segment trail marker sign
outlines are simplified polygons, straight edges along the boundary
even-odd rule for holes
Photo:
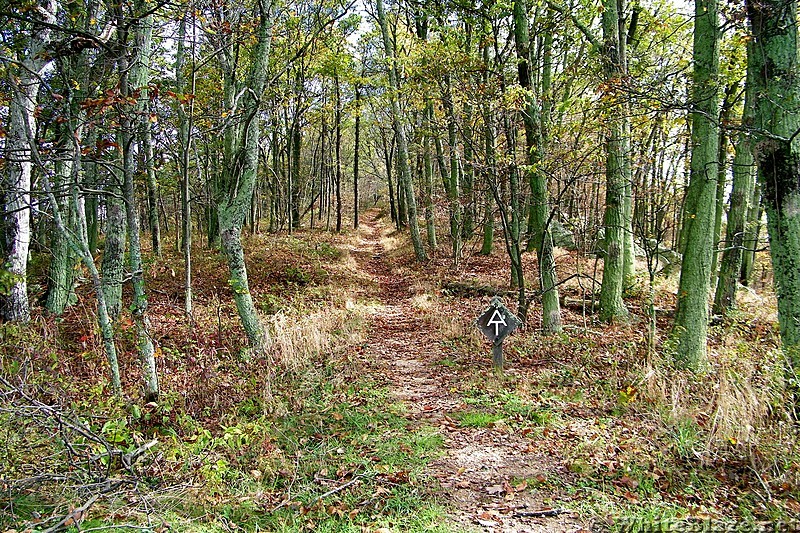
[[[499,297],[494,297],[490,303],[489,308],[484,311],[478,318],[476,323],[481,332],[492,342],[493,360],[493,365],[496,371],[502,371],[503,364],[502,343],[506,337],[514,331],[521,323],[521,322],[509,309],[505,307]]]

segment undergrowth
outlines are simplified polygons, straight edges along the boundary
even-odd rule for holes
[[[79,294],[79,303],[62,318],[40,318],[28,327],[3,324],[0,346],[0,443],[0,530],[37,531],[80,523],[81,528],[132,527],[153,531],[374,531],[443,531],[444,510],[434,497],[435,482],[425,475],[425,464],[440,453],[442,438],[436,429],[427,426],[409,427],[401,405],[392,402],[384,385],[364,376],[352,354],[361,343],[372,307],[350,299],[348,287],[361,282],[348,278],[346,250],[341,242],[315,240],[313,234],[270,239],[269,248],[258,245],[251,280],[269,337],[264,355],[245,360],[239,357],[243,342],[216,255],[197,256],[195,278],[205,281],[195,288],[195,309],[189,321],[170,303],[151,296],[153,332],[159,348],[162,394],[158,402],[143,404],[137,399],[135,341],[128,316],[119,321],[117,339],[128,398],[118,400],[108,393],[97,331],[78,329],[78,324],[94,324],[89,294]],[[177,257],[150,266],[149,278],[155,294],[179,294],[179,261]]]
[[[370,323],[379,306],[368,303],[371,280],[356,272],[347,248],[350,237],[298,233],[293,236],[248,237],[251,286],[268,332],[267,353],[246,360],[239,355],[245,343],[218,253],[197,254],[195,311],[189,318],[173,303],[181,299],[180,257],[170,255],[148,267],[154,340],[158,346],[163,394],[158,402],[142,403],[138,395],[135,331],[128,315],[116,324],[126,398],[119,400],[110,395],[90,293],[79,290],[78,303],[59,319],[36,313],[30,326],[0,325],[0,529],[45,530],[68,520],[90,501],[81,529],[127,526],[156,531],[453,531],[437,482],[426,473],[429,461],[445,452],[439,428],[409,423],[402,403],[393,402],[386,384],[366,374],[361,352]],[[622,531],[796,527],[800,509],[800,451],[787,366],[774,327],[774,303],[765,296],[746,291],[735,314],[711,329],[709,361],[701,374],[674,369],[663,343],[649,351],[643,322],[611,326],[597,323],[586,306],[585,287],[564,285],[563,294],[581,302],[580,311],[564,308],[565,334],[547,337],[538,334],[535,301],[528,324],[505,342],[508,371],[502,378],[492,375],[488,348],[472,322],[489,301],[481,296],[452,296],[438,289],[443,281],[457,276],[477,285],[503,287],[508,264],[503,256],[472,257],[455,272],[447,258],[437,257],[423,267],[413,267],[403,235],[383,233],[381,243],[397,274],[413,275],[415,320],[442,344],[442,358],[433,367],[456,374],[450,393],[462,401],[448,416],[458,429],[521,436],[528,452],[553,464],[534,478],[512,481],[515,488],[535,492],[547,506],[567,510],[594,529]],[[675,304],[670,283],[659,281],[657,299],[660,310]],[[646,306],[641,293],[628,299],[635,318]],[[658,333],[667,332],[669,317],[658,315]],[[533,255],[527,254],[525,271],[536,272]]]

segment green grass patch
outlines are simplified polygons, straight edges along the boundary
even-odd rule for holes
[[[457,412],[454,417],[462,427],[480,428],[490,427],[505,417],[501,414],[491,413],[480,411]]]

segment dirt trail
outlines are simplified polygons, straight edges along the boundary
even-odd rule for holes
[[[529,440],[501,427],[483,428],[462,428],[452,418],[453,412],[465,408],[460,397],[453,393],[460,379],[458,371],[436,363],[447,357],[435,328],[420,329],[425,319],[411,301],[417,295],[409,277],[397,272],[387,260],[382,242],[392,230],[377,219],[377,211],[365,213],[362,224],[360,244],[352,252],[360,268],[377,283],[377,288],[366,295],[380,302],[382,311],[374,317],[373,334],[364,356],[389,385],[393,396],[407,405],[407,416],[412,423],[437,427],[444,437],[446,454],[431,464],[429,474],[438,479],[446,503],[451,504],[454,529],[491,532],[573,532],[583,530],[582,525],[570,513],[552,509],[541,500],[543,496],[526,487],[522,481],[551,475],[558,470],[551,459],[531,453]],[[556,516],[546,516],[549,508]]]

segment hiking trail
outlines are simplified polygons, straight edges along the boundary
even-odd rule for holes
[[[502,424],[483,428],[461,427],[452,415],[466,409],[463,399],[454,392],[462,379],[461,370],[441,364],[454,349],[443,345],[440,330],[430,326],[430,319],[414,302],[414,298],[425,298],[413,281],[412,273],[406,273],[390,264],[384,244],[394,230],[381,222],[378,211],[372,210],[364,214],[358,244],[351,252],[360,270],[374,281],[374,288],[366,289],[365,296],[379,304],[381,310],[372,317],[371,333],[363,356],[366,363],[388,386],[392,397],[406,406],[405,414],[410,424],[431,426],[438,429],[444,439],[444,454],[430,463],[426,474],[437,479],[441,488],[443,503],[450,507],[453,523],[466,531],[503,532],[568,532],[585,531],[584,527],[571,511],[549,505],[543,500],[547,496],[527,487],[527,481],[553,475],[557,468],[553,458],[538,454],[527,437],[518,435]],[[442,320],[448,320],[447,309],[435,309]],[[488,372],[476,365],[474,372]]]

